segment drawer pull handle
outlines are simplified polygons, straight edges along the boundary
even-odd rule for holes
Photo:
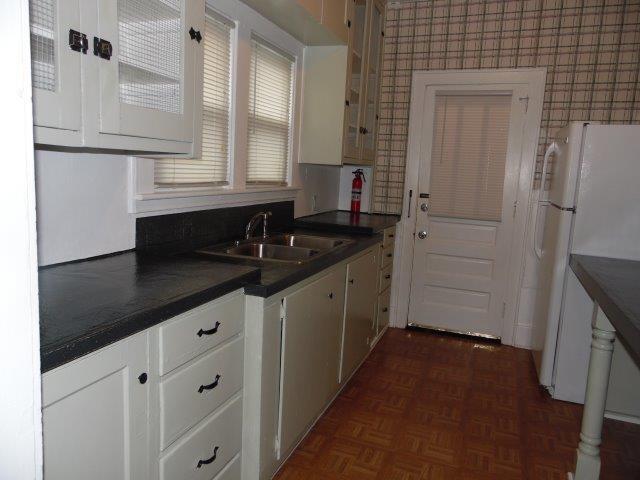
[[[386,276],[385,274],[385,279],[390,279],[391,277],[390,273],[389,275],[388,273]]]
[[[217,374],[214,380],[211,384],[207,385],[202,385],[198,388],[198,392],[202,394],[204,390],[209,390],[213,389],[217,387],[221,378],[221,375]]]
[[[201,460],[198,461],[197,468],[201,468],[203,465],[207,465],[210,464],[216,460],[218,451],[219,450],[219,446],[215,446],[213,451],[213,455],[209,459]]]
[[[384,313],[388,312],[388,308],[386,307],[385,306],[382,310],[383,314]]]
[[[216,322],[213,328],[209,330],[205,330],[201,329],[197,332],[197,336],[200,337],[204,335],[211,335],[217,333],[219,326],[221,325],[219,321],[216,321]]]
[[[394,238],[395,235],[394,234],[390,234],[389,233],[388,238]]]
[[[388,253],[386,256],[387,258],[391,258],[392,257],[392,253]]]

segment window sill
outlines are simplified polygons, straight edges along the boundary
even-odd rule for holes
[[[159,191],[151,193],[133,195],[129,213],[140,214],[167,213],[174,213],[182,211],[220,208],[225,207],[239,206],[280,201],[294,200],[300,188],[288,186],[257,186],[240,189],[227,187],[210,188],[198,190],[190,189]]]

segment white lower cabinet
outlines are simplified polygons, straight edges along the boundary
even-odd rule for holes
[[[376,304],[378,292],[378,262],[380,245],[376,245],[268,298],[246,296],[246,325],[245,330],[243,443],[242,480],[267,480],[271,478],[337,394],[349,376],[366,357],[375,334]]]
[[[244,326],[244,293],[236,291],[44,374],[42,378],[43,389],[44,468],[46,480],[126,480],[148,479],[179,480],[196,479],[239,480],[242,449]]]
[[[44,475],[47,480],[94,480],[147,479],[149,470],[148,433],[148,401],[150,385],[146,380],[148,376],[148,333],[142,332],[44,374],[42,378],[43,412]]]
[[[282,337],[279,436],[280,458],[290,451],[338,389],[341,328],[344,298],[345,271],[343,267],[284,297],[284,313]]]
[[[342,360],[340,377],[341,381],[347,380],[368,354],[372,342],[375,335],[375,323],[378,275],[378,258],[376,249],[372,249],[362,256],[347,265],[347,283],[345,301],[344,328],[342,351]]]

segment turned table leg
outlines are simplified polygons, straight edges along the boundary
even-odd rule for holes
[[[592,338],[585,401],[582,420],[579,445],[577,452],[574,480],[597,480],[600,476],[600,451],[601,437],[612,357],[615,337],[615,330],[598,305],[594,303],[594,311],[592,319]]]

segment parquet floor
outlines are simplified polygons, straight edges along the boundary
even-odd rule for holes
[[[578,439],[582,406],[553,400],[538,387],[530,351],[456,337],[390,328],[368,359],[276,476],[276,480],[337,480],[346,479],[409,480],[480,480],[491,479],[566,480],[566,473],[571,470]],[[640,427],[606,419],[602,452],[603,466],[601,478],[605,480],[640,480]]]

